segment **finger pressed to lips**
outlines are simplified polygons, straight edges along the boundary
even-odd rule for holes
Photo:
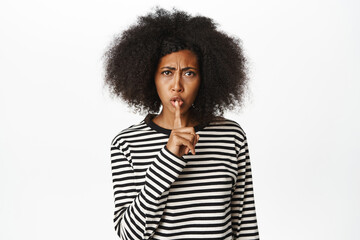
[[[181,122],[180,111],[180,107],[178,101],[176,101],[175,104],[175,109],[176,107],[175,113],[174,124],[174,128],[181,128]]]
[[[183,101],[171,101],[172,104],[175,108],[176,106],[177,103],[180,107],[183,105]]]
[[[184,102],[180,101],[175,100],[177,101],[171,101],[175,108],[174,129],[174,135],[178,137],[178,140],[181,145],[186,146],[185,150],[185,154],[188,154],[190,150],[194,155],[195,153],[195,145],[197,144],[199,137],[199,135],[195,133],[195,131],[194,127],[182,127],[181,122],[181,112],[180,108],[182,103]]]

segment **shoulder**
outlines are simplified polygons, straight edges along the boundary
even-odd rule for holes
[[[230,119],[222,117],[218,117],[212,121],[207,125],[202,130],[204,134],[209,134],[215,137],[216,136],[230,137],[240,144],[242,144],[246,139],[246,133],[241,125],[237,121]]]
[[[124,129],[117,133],[113,139],[111,140],[111,144],[115,146],[117,146],[121,145],[126,141],[137,136],[139,134],[144,133],[148,131],[148,127],[144,120],[142,120],[142,121],[132,125]]]
[[[238,135],[245,136],[246,134],[244,130],[238,122],[234,120],[222,117],[218,117],[208,124],[207,129],[212,129],[225,130],[233,132]]]

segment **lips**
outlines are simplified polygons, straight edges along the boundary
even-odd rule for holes
[[[171,101],[173,106],[175,106],[175,101],[178,101],[179,105],[181,106],[184,102],[180,96],[175,96],[171,98],[170,101]]]

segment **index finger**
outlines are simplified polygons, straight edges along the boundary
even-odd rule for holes
[[[175,112],[174,125],[174,129],[177,128],[181,128],[181,124],[180,111],[180,106],[178,101],[175,101]]]

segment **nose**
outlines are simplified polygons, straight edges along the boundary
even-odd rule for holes
[[[181,73],[177,73],[176,75],[175,73],[174,80],[173,78],[174,82],[172,87],[172,91],[178,92],[182,92],[183,91],[183,87],[181,83]]]

